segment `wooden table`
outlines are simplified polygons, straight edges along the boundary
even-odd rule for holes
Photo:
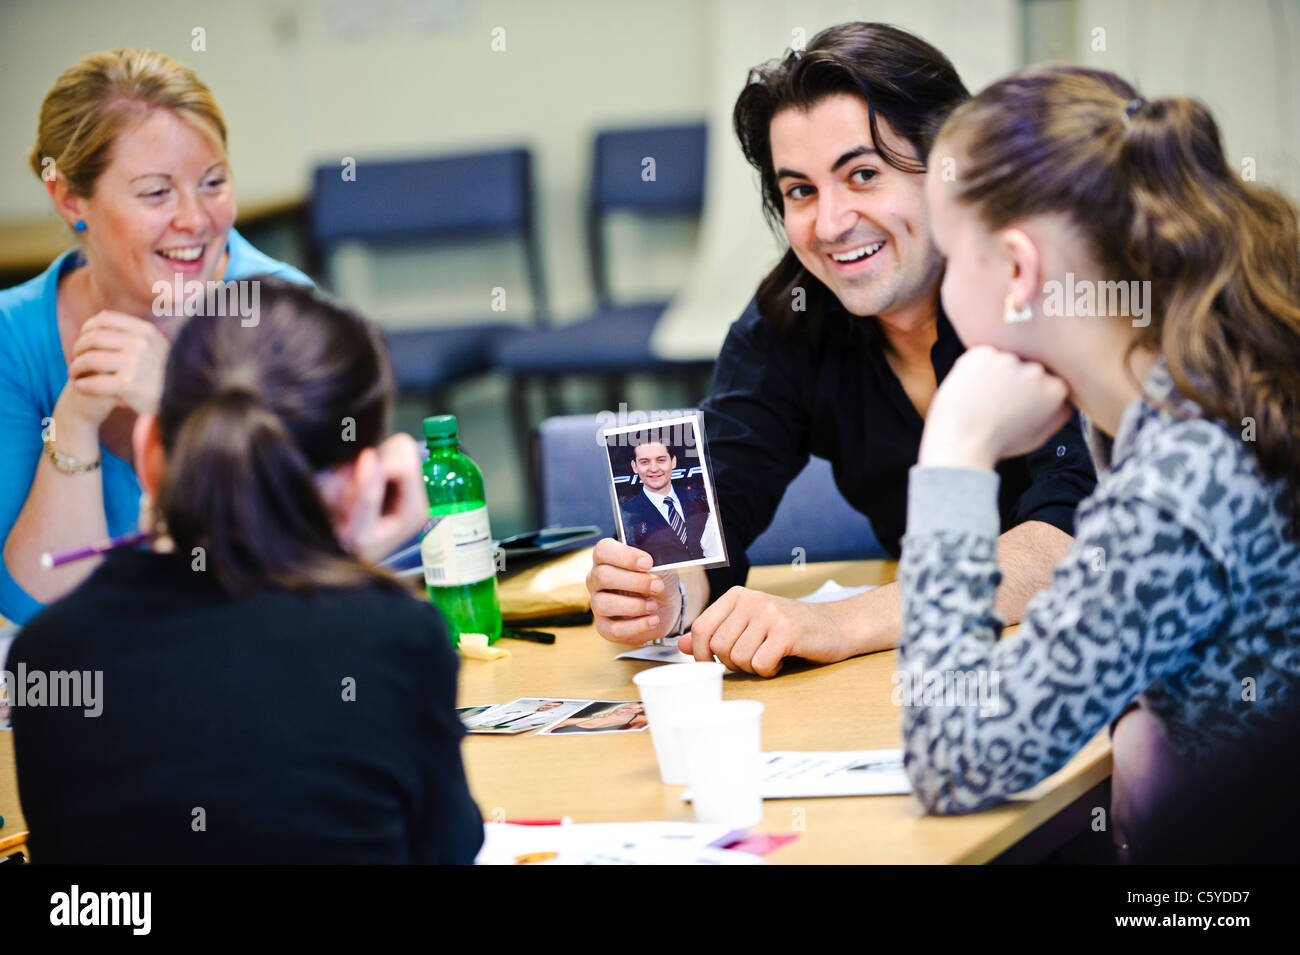
[[[912,795],[767,801],[760,831],[771,834],[796,832],[799,838],[767,856],[772,863],[986,863],[1039,828],[1110,775],[1110,747],[1104,731],[1058,773],[1005,806],[960,817],[927,816]],[[679,800],[683,787],[662,785],[649,732],[580,737],[468,736],[462,749],[472,792],[486,818],[572,818],[575,822],[692,821],[692,808]],[[895,652],[889,651],[828,666],[790,665],[772,680],[736,673],[724,677],[723,698],[763,701],[763,750],[847,750],[897,748],[900,744],[900,710],[891,703]],[[460,677],[459,705],[502,703],[525,695],[618,700],[639,698],[631,676],[654,663],[613,659],[623,649],[601,639],[591,627],[559,629],[555,646],[507,640],[512,658],[493,662],[463,660]],[[842,585],[879,584],[893,580],[896,563],[856,562],[753,569],[748,585],[785,596],[802,596],[832,577]]]
[[[28,834],[27,826],[19,804],[12,731],[0,731],[0,814],[4,819],[4,826],[0,828],[0,856],[9,854],[16,847],[25,845]],[[0,627],[8,626],[8,621],[0,615]]]
[[[773,863],[980,863],[989,861],[1028,836],[1110,775],[1110,748],[1103,732],[1058,773],[1005,806],[961,817],[927,817],[912,795],[767,801],[760,832],[798,833],[799,838],[767,857]],[[679,799],[682,788],[660,783],[651,737],[645,732],[584,737],[467,737],[463,751],[471,788],[484,816],[523,818],[571,816],[577,822],[692,820],[692,809]],[[790,665],[774,680],[733,673],[724,678],[724,697],[764,701],[763,740],[765,750],[840,750],[898,748],[900,711],[890,702],[895,653],[887,651],[829,666]],[[639,698],[630,678],[651,663],[613,659],[622,650],[587,627],[560,629],[554,646],[506,640],[513,657],[495,662],[462,661],[459,696],[461,705],[496,703],[533,695],[619,700]],[[879,584],[893,580],[895,563],[857,562],[753,569],[749,585],[789,597],[809,593],[832,577],[842,585]],[[0,833],[0,851],[25,842],[27,828],[19,805],[11,733],[0,731],[0,813],[7,821]]]
[[[4,816],[5,824],[0,830],[0,854],[9,854],[15,847],[24,845],[28,835],[26,823],[19,803],[15,770],[12,732],[0,730],[0,816]]]

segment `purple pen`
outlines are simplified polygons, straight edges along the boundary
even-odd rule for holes
[[[98,555],[120,548],[135,545],[150,540],[152,535],[146,532],[135,532],[121,536],[107,539],[79,548],[55,554],[44,553],[41,558],[41,566],[46,569],[52,569],[71,562]]]

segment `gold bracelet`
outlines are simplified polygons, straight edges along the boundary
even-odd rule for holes
[[[102,453],[94,461],[87,463],[81,461],[74,457],[55,450],[52,439],[47,435],[43,440],[44,447],[46,454],[55,468],[62,473],[72,474],[89,472],[100,468],[102,461]]]

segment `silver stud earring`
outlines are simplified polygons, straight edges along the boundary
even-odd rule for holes
[[[1004,318],[1004,322],[1008,324],[1016,324],[1029,321],[1032,317],[1032,310],[1027,302],[1022,307],[1016,307],[1010,294],[1008,294],[1005,305]]]

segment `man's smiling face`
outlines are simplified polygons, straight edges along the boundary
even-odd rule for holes
[[[832,94],[806,109],[788,108],[777,112],[770,123],[771,156],[783,200],[783,220],[790,247],[807,270],[831,290],[849,312],[861,316],[885,316],[933,296],[944,263],[930,238],[924,194],[924,174],[904,172],[886,163],[872,145],[867,102],[851,94]],[[884,146],[908,158],[919,159],[913,146],[893,132],[885,118],[877,116],[878,135]]]
[[[633,470],[650,490],[660,494],[667,493],[671,486],[672,473],[676,466],[676,458],[670,455],[665,445],[656,441],[638,445],[634,450],[632,465]]]

